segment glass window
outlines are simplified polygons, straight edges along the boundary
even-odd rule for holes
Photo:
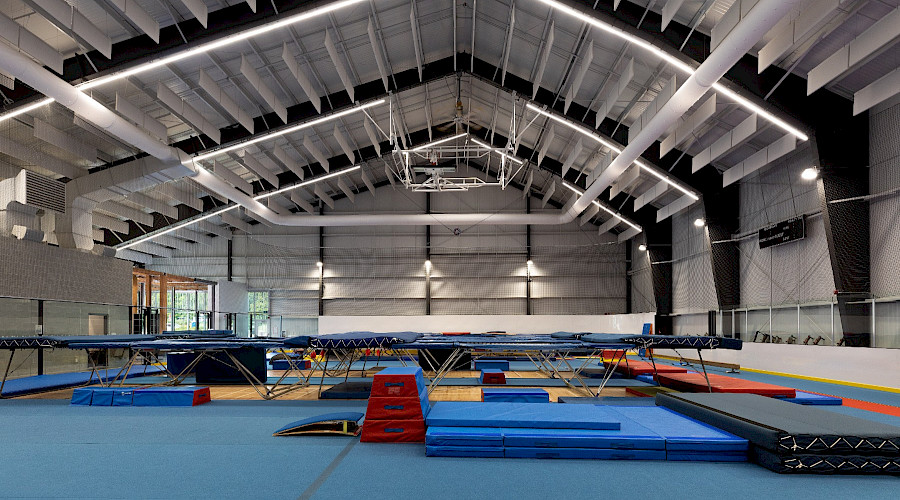
[[[269,292],[249,292],[248,296],[249,304],[249,309],[252,328],[251,333],[252,336],[269,336],[269,318],[268,314],[269,308]]]

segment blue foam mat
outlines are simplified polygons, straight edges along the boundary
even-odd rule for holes
[[[666,460],[666,452],[662,450],[622,450],[575,448],[551,448],[505,447],[504,456],[508,458],[577,459],[625,460]]]
[[[448,446],[430,445],[426,444],[426,456],[439,457],[463,457],[486,458],[504,458],[504,449],[500,447],[472,446]]]
[[[428,426],[426,433],[426,445],[447,446],[453,446],[457,447],[464,446],[491,446],[503,448],[503,429],[498,428],[476,427],[442,427]]]
[[[643,426],[627,419],[622,419],[620,430],[556,429],[511,428],[502,429],[504,447],[551,448],[583,448],[639,450],[666,450],[666,442],[664,438]]]
[[[576,404],[589,404],[607,406],[639,406],[656,407],[654,398],[648,397],[559,397],[557,403]]]
[[[748,441],[744,439],[687,417],[663,407],[609,407],[610,410],[616,412],[623,417],[635,422],[662,436],[666,441],[666,450],[673,451],[744,451],[748,449]]]
[[[611,411],[608,407],[585,405],[574,405],[521,403],[447,402],[437,402],[432,408],[426,420],[427,425],[449,427],[502,427],[599,429],[606,430],[616,430],[620,428],[621,415]]]
[[[684,451],[668,451],[665,458],[670,461],[683,461],[722,462],[744,462],[748,461],[748,456],[747,452],[720,452],[716,453]]]
[[[842,398],[818,394],[797,390],[795,398],[782,398],[776,397],[776,399],[780,399],[784,401],[805,405],[826,406],[842,406]]]

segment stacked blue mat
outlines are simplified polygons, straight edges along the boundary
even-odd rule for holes
[[[660,407],[615,407],[596,405],[512,403],[437,402],[427,417],[426,452],[428,456],[515,458],[573,458],[638,460],[747,461],[748,444],[746,440]]]

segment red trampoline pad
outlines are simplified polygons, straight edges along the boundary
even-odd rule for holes
[[[712,392],[725,393],[748,393],[771,397],[780,396],[792,398],[796,396],[796,390],[791,388],[714,374],[709,374],[709,384]],[[661,385],[686,392],[709,392],[704,374],[699,373],[661,373],[656,377]]]

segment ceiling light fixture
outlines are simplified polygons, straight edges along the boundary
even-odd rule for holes
[[[622,150],[618,147],[591,131],[585,128],[573,123],[530,103],[525,106],[531,110],[586,136],[594,140],[617,154],[621,154]],[[667,176],[640,161],[637,160],[633,162],[644,170],[682,192],[694,200],[699,200],[699,196],[675,182]]]
[[[701,218],[697,218],[696,220],[695,218],[694,225],[697,227],[701,227],[705,226],[705,220]]]
[[[625,223],[634,229],[638,231],[642,231],[642,228],[640,226],[633,223],[606,206],[606,205],[601,203],[596,200],[592,200],[592,203],[600,208],[610,215]],[[563,186],[580,195],[584,194],[581,190],[564,181],[562,183]]]
[[[435,146],[441,144],[463,137],[467,135],[467,133],[462,133],[449,137],[437,140],[417,147],[409,151],[415,152],[430,148]]]
[[[203,214],[174,225],[158,232],[152,233],[138,239],[133,240],[115,247],[118,250],[127,249],[142,243],[148,242],[158,237],[197,223],[240,207],[237,203],[215,209],[209,213]],[[252,199],[259,201],[281,193],[313,184],[360,169],[361,165],[356,165],[345,169],[334,172],[267,193],[256,196]],[[208,170],[198,167],[208,172]]]
[[[315,17],[331,13],[340,9],[364,2],[366,0],[344,0],[336,3],[327,5],[249,30],[230,36],[225,36],[218,40],[200,45],[195,48],[141,64],[134,67],[81,83],[75,86],[80,90],[88,90],[111,82],[120,80],[197,55],[221,48],[279,29],[299,23]],[[0,122],[7,120],[51,103],[56,99],[48,98],[21,109],[14,110],[0,116]]]
[[[495,148],[473,137],[472,142],[481,147],[488,149],[493,152],[498,154],[502,157],[511,161],[517,164],[521,165],[525,162],[507,154],[503,150],[499,148]]]
[[[554,0],[538,0],[550,7],[572,16],[605,32],[635,45],[653,54],[687,74],[693,75],[695,71],[691,66],[672,55],[648,42],[600,20]],[[727,88],[716,81],[711,87],[716,91],[740,104],[751,112],[756,113],[780,128],[793,135],[802,141],[808,141],[808,136],[801,131],[745,98]]]
[[[646,251],[647,249],[646,245],[645,244],[641,244],[638,246],[638,250],[641,251]]]
[[[278,130],[254,137],[254,138],[231,145],[213,150],[209,152],[191,158],[188,162],[205,160],[235,150],[245,148],[249,146],[308,128],[348,115],[385,103],[384,98],[358,106],[294,126]]]
[[[801,178],[805,180],[815,180],[818,176],[818,170],[814,167],[809,167],[802,171]]]

